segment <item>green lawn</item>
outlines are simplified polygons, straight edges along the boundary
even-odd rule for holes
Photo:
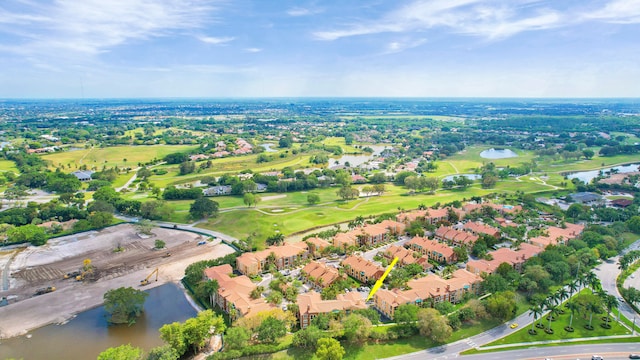
[[[16,174],[19,173],[19,172],[13,161],[7,160],[0,160],[0,172],[5,172],[10,171],[16,173]]]
[[[439,191],[434,195],[424,193],[409,195],[405,188],[387,184],[387,192],[382,196],[375,196],[347,201],[338,201],[334,188],[312,190],[321,196],[321,204],[313,206],[306,204],[306,192],[279,194],[261,194],[265,198],[275,195],[277,198],[260,202],[256,208],[245,208],[239,198],[227,197],[212,198],[220,203],[220,209],[241,205],[240,208],[221,213],[218,217],[198,226],[230,234],[238,238],[245,238],[251,235],[262,240],[277,230],[286,235],[316,227],[329,225],[348,221],[358,216],[368,217],[391,212],[395,213],[400,209],[415,209],[421,204],[432,206],[438,202],[445,203],[473,196],[481,196],[493,192],[513,192],[520,190],[531,193],[550,191],[549,187],[528,181],[518,182],[500,182],[495,189],[481,189],[477,184],[465,190]]]
[[[640,235],[635,234],[630,232],[626,232],[622,234],[621,235],[621,236],[624,242],[622,243],[624,243],[623,247],[625,248],[627,247],[640,238]]]
[[[64,166],[67,171],[74,171],[82,165],[86,165],[90,168],[102,169],[103,166],[111,167],[115,166],[122,167],[127,166],[132,167],[136,167],[139,162],[148,162],[155,158],[160,159],[171,153],[188,151],[197,147],[193,145],[151,145],[147,146],[117,146],[105,148],[95,148],[61,152],[51,154],[43,155],[43,159],[50,161],[53,166]]]
[[[517,153],[519,157],[503,159],[485,159],[480,156],[481,152],[488,149],[498,147],[505,148],[504,146],[484,145],[478,145],[476,146],[468,146],[463,152],[444,158],[439,164],[443,161],[451,163],[457,168],[460,173],[473,173],[473,170],[481,166],[485,163],[492,162],[498,167],[511,166],[517,166],[522,163],[530,162],[535,156],[534,151],[522,150],[511,147],[506,147]]]
[[[322,144],[330,146],[338,145],[342,148],[343,152],[344,153],[349,154],[362,153],[362,150],[356,148],[352,145],[346,145],[346,142],[344,137],[328,137],[322,141]]]
[[[390,212],[398,212],[397,208],[401,207],[409,209],[416,208],[422,203],[429,205],[439,202],[446,202],[466,196],[470,196],[468,192],[464,193],[407,196],[403,188],[388,186],[389,192],[384,195],[347,201],[337,201],[335,193],[336,188],[324,189],[317,189],[313,191],[321,196],[321,200],[323,204],[311,206],[306,203],[306,193],[288,193],[283,197],[261,202],[258,206],[259,212],[254,208],[249,209],[244,207],[236,210],[221,213],[216,219],[212,219],[200,226],[223,232],[241,238],[253,235],[260,239],[264,239],[278,230],[286,235],[314,227],[349,221],[358,216],[367,216]],[[279,206],[275,210],[272,206]]]
[[[569,325],[570,311],[565,311],[565,314],[559,315],[557,320],[552,322],[551,327],[554,331],[554,334],[548,334],[542,329],[537,329],[537,335],[530,335],[527,331],[531,329],[531,326],[525,326],[518,331],[501,339],[485,345],[489,346],[540,341],[551,340],[572,339],[603,336],[622,335],[629,335],[631,332],[615,321],[610,321],[611,329],[604,329],[599,325],[605,322],[600,319],[605,314],[594,314],[592,323],[595,329],[591,330],[587,330],[584,326],[589,323],[589,314],[584,317],[585,314],[575,313],[573,323],[574,332],[568,332],[563,328]],[[541,322],[546,327],[549,325],[546,316]]]
[[[212,168],[204,169],[194,173],[185,175],[179,175],[178,165],[163,165],[156,168],[168,170],[166,175],[153,175],[149,180],[159,187],[164,188],[169,185],[193,182],[206,176],[219,176],[228,173],[238,173],[244,170],[250,169],[254,172],[258,173],[276,170],[280,170],[286,167],[292,167],[297,169],[308,168],[312,166],[309,162],[310,154],[304,154],[290,155],[284,158],[277,157],[277,153],[267,153],[270,154],[275,154],[276,158],[270,162],[257,164],[257,154],[243,156],[229,157],[218,159],[212,159]]]

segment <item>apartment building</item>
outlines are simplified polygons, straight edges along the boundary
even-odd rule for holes
[[[385,220],[376,224],[368,224],[356,228],[345,233],[338,233],[333,237],[334,246],[341,248],[365,246],[376,246],[382,243],[390,240],[392,236],[396,236],[404,233],[405,225],[402,223],[391,220]]]
[[[408,248],[425,256],[429,259],[442,263],[455,263],[457,259],[453,248],[443,243],[425,238],[416,236],[404,245],[408,247]]]
[[[383,256],[389,260],[392,260],[397,257],[398,259],[398,266],[404,266],[412,264],[418,264],[425,270],[429,269],[433,267],[428,261],[428,257],[423,255],[418,257],[414,256],[415,251],[410,250],[400,246],[395,245],[391,245],[384,251]]]
[[[345,270],[348,275],[354,278],[363,283],[370,283],[374,282],[380,278],[384,272],[384,269],[365,259],[361,257],[355,256],[350,256],[342,261],[341,265]]]
[[[322,262],[313,261],[309,263],[302,269],[301,274],[306,281],[313,286],[316,290],[320,290],[331,285],[336,281],[342,278],[342,277],[337,269]]]
[[[273,254],[273,262],[278,270],[295,267],[309,256],[308,246],[304,241],[292,244],[287,244],[280,246],[272,246],[264,250],[254,252],[244,253],[236,259],[236,265],[239,272],[246,275],[250,276],[258,274],[267,270],[269,257]]]
[[[495,251],[489,252],[493,260],[486,260],[482,259],[476,260],[471,260],[467,262],[467,270],[472,273],[477,275],[486,274],[493,274],[502,263],[506,263],[513,267],[516,271],[522,271],[522,264],[532,257],[543,251],[543,248],[527,243],[522,243],[516,251],[508,248],[501,248]]]
[[[478,236],[464,231],[457,230],[452,227],[442,226],[435,231],[434,237],[439,240],[451,244],[468,248],[471,248],[476,241],[478,240]]]
[[[479,293],[482,278],[463,269],[455,270],[450,279],[443,279],[436,275],[430,274],[425,277],[409,281],[407,285],[410,287],[410,290],[403,290],[395,289],[391,290],[383,289],[378,290],[374,296],[374,306],[387,317],[393,319],[394,314],[397,307],[403,304],[415,304],[419,306],[423,306],[428,302],[436,303],[444,301],[448,301],[454,303],[460,302],[466,292]]]
[[[332,244],[327,241],[318,237],[312,237],[303,241],[308,245],[309,253],[312,258],[316,259],[322,256],[322,251]]]
[[[479,236],[483,234],[491,236],[496,238],[500,238],[500,230],[488,225],[472,221],[469,221],[463,225],[463,230]]]
[[[364,300],[360,294],[356,292],[351,292],[344,294],[338,294],[336,300],[322,300],[320,293],[313,291],[307,293],[298,295],[297,302],[299,308],[298,317],[302,329],[306,328],[311,322],[311,320],[320,314],[327,314],[339,312],[343,312],[348,313],[354,310],[368,308]]]
[[[205,269],[204,272],[206,278],[217,281],[219,285],[217,292],[214,297],[215,303],[225,312],[235,319],[236,318],[255,315],[259,312],[269,310],[276,307],[266,302],[264,298],[251,299],[250,294],[256,287],[247,276],[230,277],[233,272],[231,265],[227,264]]]
[[[585,226],[580,224],[564,223],[565,227],[549,226],[546,230],[546,234],[529,240],[530,243],[543,249],[550,245],[566,244],[566,242],[575,238],[579,236],[583,231]]]

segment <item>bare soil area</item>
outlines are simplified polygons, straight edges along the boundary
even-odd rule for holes
[[[215,240],[202,245],[197,244],[209,238],[194,233],[162,228],[154,228],[151,236],[139,237],[134,226],[122,225],[102,230],[73,235],[51,240],[43,247],[33,247],[0,253],[0,270],[8,281],[8,289],[0,288],[0,298],[5,297],[9,300],[9,305],[0,307],[0,338],[13,337],[47,324],[64,322],[80,312],[102,304],[104,292],[123,286],[141,288],[139,283],[158,267],[158,277],[154,276],[149,279],[150,283],[146,288],[180,280],[184,275],[185,268],[193,262],[220,257],[232,253],[233,249]],[[62,279],[66,273],[82,270],[84,259],[90,259],[95,271],[81,282],[74,279]],[[56,287],[56,291],[36,297],[36,289],[50,286]],[[153,247],[158,238],[166,243],[166,249],[157,250]],[[116,247],[122,247],[122,251],[115,252]]]

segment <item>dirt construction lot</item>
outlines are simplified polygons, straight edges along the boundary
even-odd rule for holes
[[[0,271],[2,275],[0,283],[0,298],[7,297],[10,305],[0,307],[0,338],[6,338],[22,334],[30,330],[47,324],[64,322],[79,312],[102,304],[103,294],[108,290],[124,286],[140,288],[140,282],[158,267],[158,279],[154,276],[149,279],[150,283],[145,288],[178,281],[183,277],[185,268],[193,262],[220,257],[233,252],[230,247],[204,236],[188,232],[170,229],[154,228],[151,236],[140,237],[132,225],[119,225],[98,232],[94,231],[50,240],[47,245],[40,247],[29,247],[8,252],[0,252]],[[66,273],[82,270],[84,259],[90,259],[95,270],[82,281],[74,279],[62,279]],[[54,286],[56,291],[36,297],[36,289]],[[166,243],[166,249],[154,250],[154,244],[158,238]],[[114,251],[119,245],[124,251]],[[197,244],[206,240],[206,245]]]

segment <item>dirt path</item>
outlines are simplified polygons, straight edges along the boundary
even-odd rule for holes
[[[152,287],[169,282],[178,282],[184,275],[184,271],[188,265],[197,261],[216,258],[232,253],[233,249],[218,240],[201,245],[196,245],[204,238],[200,235],[184,231],[157,228],[153,229],[155,236],[144,239],[138,237],[131,225],[122,225],[95,232],[83,233],[53,240],[43,247],[29,247],[17,254],[9,266],[10,270],[9,289],[0,292],[0,296],[7,296],[11,298],[9,306],[0,307],[0,339],[19,335],[47,324],[65,322],[79,312],[101,305],[105,291],[124,286],[139,288],[140,281],[146,278],[154,269],[159,268],[159,278],[145,288]],[[96,278],[92,281],[75,281],[75,279],[62,280],[62,275],[70,271],[77,270],[85,258],[90,258],[96,269]],[[172,256],[165,257],[166,251],[152,250],[156,239],[164,240]],[[57,290],[48,294],[33,297],[36,288],[54,285]],[[115,243],[121,244],[125,251],[113,252]]]

